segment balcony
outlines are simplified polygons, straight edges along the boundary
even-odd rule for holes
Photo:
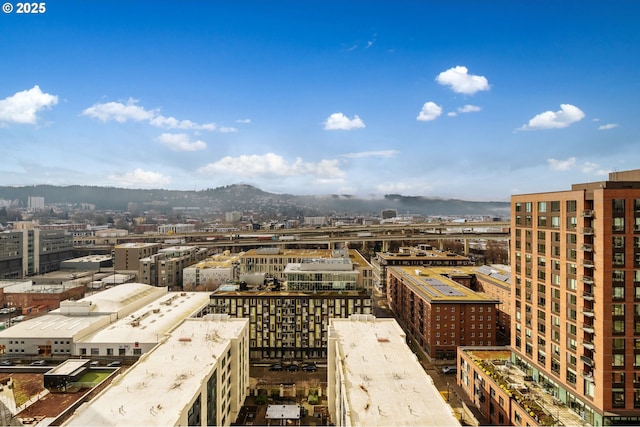
[[[587,252],[592,252],[593,250],[593,245],[591,244],[584,244],[581,246],[581,250]]]
[[[581,279],[583,283],[588,284],[594,284],[594,280],[592,276],[584,275],[583,275]]]
[[[594,298],[593,294],[586,292],[584,292],[583,295],[583,299],[589,301],[593,301],[594,299]]]
[[[589,227],[584,227],[579,231],[584,235],[593,235],[594,233],[593,228]]]
[[[592,308],[583,308],[581,312],[584,316],[590,317],[594,317],[594,312]]]
[[[590,367],[594,367],[594,363],[593,359],[587,356],[581,354],[580,359],[586,365]]]
[[[581,329],[585,332],[592,334],[594,333],[594,328],[592,324],[583,323],[581,326]]]
[[[594,382],[593,373],[592,371],[583,371],[581,375],[583,379],[584,379],[590,382]]]
[[[593,217],[593,210],[583,210],[581,215],[585,218],[589,218]]]
[[[594,268],[594,260],[584,259],[581,261],[581,265],[586,268]]]
[[[594,346],[593,342],[589,341],[582,341],[581,344],[584,347],[590,350],[594,350]]]

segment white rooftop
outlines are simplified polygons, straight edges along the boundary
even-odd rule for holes
[[[163,294],[167,294],[167,288],[156,287],[140,283],[127,283],[113,287],[78,300],[80,302],[84,302],[89,301],[93,307],[91,311],[98,313],[116,313],[126,309],[143,303],[148,300],[157,298]],[[51,313],[60,312],[59,308]],[[131,309],[132,312],[138,307]]]
[[[181,413],[201,387],[202,383],[211,373],[220,357],[226,354],[231,339],[238,337],[248,325],[248,319],[234,319],[226,316],[224,320],[210,320],[206,318],[188,319],[172,332],[166,341],[141,357],[138,362],[116,379],[94,399],[80,407],[65,425],[74,426],[163,426],[176,425]]]
[[[90,332],[103,325],[107,325],[110,320],[110,314],[96,315],[76,315],[47,314],[15,324],[11,327],[0,331],[0,339],[19,338],[26,339],[50,338],[52,339],[59,338],[73,340],[75,337],[82,336]]]
[[[211,294],[207,292],[171,292],[158,299],[129,315],[113,323],[107,327],[81,340],[82,343],[108,343],[157,342],[165,334],[185,319],[197,313],[200,309],[209,304]]]
[[[447,404],[415,356],[405,342],[405,334],[394,319],[377,319],[373,316],[355,315],[348,319],[330,319],[330,337],[336,338],[340,356],[345,392],[345,398],[349,406],[351,424],[363,426],[388,426],[393,425],[416,426],[460,426],[459,422],[456,418],[451,407]]]

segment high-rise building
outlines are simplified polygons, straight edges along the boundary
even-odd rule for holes
[[[591,425],[640,424],[640,170],[610,173],[607,181],[572,185],[572,190],[512,196],[511,207],[512,320],[511,340],[514,361],[536,381]]]
[[[28,199],[28,209],[31,211],[39,210],[43,210],[45,207],[45,201],[44,197],[38,196],[29,196]]]
[[[73,258],[73,248],[72,235],[68,232],[61,230],[43,231],[32,227],[0,233],[0,279],[22,278],[38,274],[42,274],[60,269],[61,261]]]

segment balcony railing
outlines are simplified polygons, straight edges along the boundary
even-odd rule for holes
[[[588,349],[592,350],[594,349],[594,345],[593,342],[589,341],[582,341],[581,343],[583,347],[587,348]]]
[[[581,234],[586,235],[593,235],[594,233],[593,228],[589,227],[583,227],[581,230]]]
[[[593,294],[585,292],[583,294],[583,299],[589,301],[593,301],[594,299],[594,298]]]
[[[590,252],[593,251],[593,245],[591,244],[584,244],[581,246],[581,250],[584,251]]]
[[[587,275],[583,275],[582,278],[582,282],[586,284],[594,284],[594,280],[592,276]]]
[[[593,334],[594,332],[594,328],[592,324],[583,323],[581,326],[581,329],[585,332]]]
[[[593,367],[594,365],[594,363],[593,359],[587,356],[583,355],[581,355],[580,358],[580,360],[586,364],[588,366]]]

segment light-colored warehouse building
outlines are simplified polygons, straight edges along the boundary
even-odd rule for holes
[[[151,350],[164,336],[186,318],[193,317],[200,317],[208,311],[210,294],[202,292],[170,292],[131,314],[92,334],[78,340],[75,344],[74,354],[82,356],[139,356]]]

